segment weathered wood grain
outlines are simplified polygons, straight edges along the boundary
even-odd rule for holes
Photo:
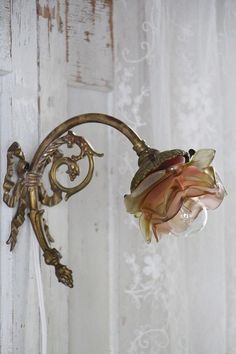
[[[67,57],[68,65],[68,76],[69,84],[73,86],[79,86],[84,85],[94,87],[98,89],[107,90],[111,89],[113,85],[113,40],[112,17],[112,0],[84,0],[78,1],[66,0],[66,19]]]
[[[67,118],[67,85],[66,62],[66,43],[65,20],[65,6],[63,0],[38,0],[37,5],[38,29],[38,53],[39,87],[39,94],[38,99],[39,113],[40,141],[61,122]],[[45,266],[44,262],[42,262],[48,329],[48,353],[53,354],[63,353],[68,354],[68,289],[57,281],[53,267]],[[44,207],[46,211],[45,215],[48,220],[50,231],[55,241],[54,247],[60,250],[63,256],[62,263],[69,265],[67,252],[68,246],[68,204],[64,201],[59,205],[52,209]],[[63,178],[63,174],[59,178]],[[45,173],[45,181],[47,180]]]
[[[3,0],[0,5],[0,76],[0,104],[0,145],[2,153],[0,157],[1,177],[1,186],[3,181],[6,165],[5,154],[9,145],[15,140],[21,144],[27,159],[31,159],[40,141],[62,121],[68,118],[67,105],[71,106],[68,112],[78,114],[84,111],[107,111],[107,94],[95,90],[109,90],[112,86],[113,74],[112,49],[113,45],[112,22],[112,2],[99,0],[95,1],[59,0],[21,0],[17,1]],[[104,352],[108,352],[109,341],[108,306],[108,279],[106,271],[108,262],[107,247],[107,227],[103,209],[106,205],[106,175],[107,163],[105,159],[101,162],[101,175],[90,191],[93,195],[99,189],[103,197],[103,201],[96,195],[93,212],[94,222],[87,230],[86,217],[81,225],[81,231],[84,235],[77,245],[75,229],[71,227],[73,241],[70,245],[71,256],[68,255],[68,237],[69,233],[68,222],[68,204],[64,203],[55,208],[46,212],[52,234],[55,239],[55,247],[62,251],[64,263],[75,269],[75,276],[78,286],[84,288],[80,301],[76,301],[79,287],[71,291],[70,300],[68,296],[68,289],[57,283],[53,270],[42,263],[43,277],[48,325],[48,353],[52,354],[76,352],[78,341],[82,352],[95,352],[98,347]],[[8,237],[11,218],[14,212],[1,203],[0,215],[1,221],[0,277],[1,325],[0,333],[1,339],[1,353],[7,354],[40,353],[40,323],[32,244],[34,235],[28,220],[20,231],[19,241],[12,255],[5,244]],[[106,149],[106,132],[100,134],[99,140],[96,127],[90,127],[94,145],[99,141],[98,150]],[[94,87],[88,95],[80,90],[68,101],[67,83],[74,86]],[[83,252],[80,246],[87,242],[87,251],[91,257],[87,264],[86,255],[81,254],[80,263],[76,261],[76,248]],[[90,308],[89,289],[85,284],[93,284],[96,280],[99,290],[93,296]],[[77,276],[76,269],[77,265],[86,271],[84,282]],[[93,321],[94,316],[102,315],[100,323]],[[89,331],[92,331],[95,341],[89,342]],[[80,337],[75,336],[77,326],[81,329]],[[100,266],[97,271],[93,273],[94,263]],[[85,229],[92,237],[86,240]],[[95,237],[101,240],[94,248]],[[70,320],[68,312],[68,302],[70,306]],[[84,328],[84,316],[88,317]],[[76,315],[82,315],[78,322]],[[92,261],[98,251],[96,261]],[[75,208],[74,202],[69,208]],[[67,343],[70,335],[71,344]],[[83,202],[79,208],[84,209]]]
[[[38,32],[39,94],[38,98],[39,112],[40,140],[43,140],[48,133],[52,130],[61,122],[67,118],[67,88],[66,65],[66,42],[65,19],[65,8],[63,0],[52,0],[48,1],[40,0],[37,2]],[[68,354],[68,288],[58,283],[54,272],[54,268],[46,266],[42,263],[44,286],[48,327],[48,353],[52,354],[63,353]],[[68,204],[64,202],[52,209],[46,208],[45,215],[49,222],[50,231],[55,241],[54,247],[60,250],[63,256],[62,263],[69,265],[67,252],[68,250]],[[47,180],[46,173],[45,180]]]
[[[11,28],[11,24],[10,7],[11,1],[9,0],[4,0],[0,1],[0,75],[3,75],[11,71],[11,57],[12,43]]]
[[[6,153],[9,146],[14,140],[19,142],[27,158],[31,158],[38,143],[38,118],[37,95],[38,90],[37,79],[37,37],[36,9],[35,4],[32,0],[16,1],[11,11],[12,72],[1,78],[2,89],[0,111],[1,159],[1,186],[6,167]],[[1,265],[0,269],[1,275],[1,353],[8,354],[39,353],[39,321],[37,292],[34,269],[32,246],[33,232],[28,222],[20,229],[19,241],[14,252],[10,255],[9,248],[5,243],[9,235],[11,218],[15,211],[9,209],[1,202],[1,230],[0,234],[1,240]],[[6,48],[9,44],[9,31],[4,40]],[[9,29],[7,20],[6,30]]]
[[[95,158],[95,167],[94,176],[90,184],[82,191],[69,200],[69,253],[74,273],[74,278],[75,282],[74,289],[69,294],[69,332],[70,354],[87,353],[95,354],[96,353],[109,353],[109,298],[108,285],[109,281],[108,276],[108,244],[109,240],[108,227],[108,156],[107,135],[109,128],[103,125],[95,124],[86,124],[76,129],[77,133],[85,137],[92,145],[96,151],[105,153],[104,158]],[[108,93],[75,88],[70,88],[68,93],[69,115],[72,116],[78,113],[93,112],[107,112]],[[88,168],[81,163],[81,172],[86,173]]]

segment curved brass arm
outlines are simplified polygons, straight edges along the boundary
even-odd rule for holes
[[[29,210],[29,217],[35,233],[43,253],[46,263],[55,267],[56,275],[59,281],[70,287],[73,287],[72,271],[60,262],[61,255],[55,248],[51,248],[50,244],[53,240],[50,235],[48,227],[43,216],[44,210],[41,209],[41,204],[49,206],[53,206],[59,203],[62,199],[62,194],[66,193],[65,200],[87,186],[92,179],[94,167],[94,156],[100,157],[104,155],[96,153],[90,145],[83,137],[75,135],[70,129],[76,126],[87,123],[99,123],[111,126],[119,131],[129,139],[133,145],[133,148],[139,157],[139,162],[145,160],[146,153],[154,150],[148,148],[144,141],[140,139],[136,133],[123,122],[113,117],[103,114],[92,113],[77,116],[65,121],[52,131],[43,141],[38,148],[30,165],[25,160],[24,155],[18,143],[13,143],[8,150],[7,157],[8,165],[3,187],[4,189],[4,200],[9,207],[15,207],[18,202],[17,212],[12,221],[11,228],[11,233],[7,243],[11,245],[11,251],[16,244],[19,227],[23,224],[26,209]],[[61,184],[57,179],[57,171],[62,165],[66,165],[68,168],[67,172],[72,182],[80,175],[79,161],[87,157],[89,164],[88,172],[84,180],[74,187],[70,188]],[[49,179],[52,192],[52,195],[48,195],[42,181],[42,177],[46,167],[51,163],[51,168],[49,174]],[[76,146],[80,149],[80,153],[67,158],[60,149],[64,144],[69,148]],[[16,166],[16,171],[18,178],[17,182],[13,182],[13,167]]]
[[[116,129],[128,138],[133,145],[133,148],[139,156],[143,150],[144,151],[147,147],[144,141],[140,139],[138,135],[128,126],[120,120],[111,116],[105,114],[93,113],[89,113],[87,114],[79,115],[72,118],[66,121],[61,124],[50,133],[43,141],[36,152],[32,161],[31,168],[32,171],[37,170],[37,164],[40,158],[44,152],[53,141],[69,130],[77,126],[87,123],[98,123],[110,126]]]

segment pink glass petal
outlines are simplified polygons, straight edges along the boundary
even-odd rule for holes
[[[146,242],[149,243],[151,242],[152,235],[151,234],[151,215],[146,213],[142,213],[142,214],[139,219],[139,222],[140,228],[144,236]]]
[[[189,164],[192,165],[196,166],[197,168],[202,169],[208,167],[211,163],[214,158],[215,154],[215,150],[213,149],[200,149],[194,154]]]

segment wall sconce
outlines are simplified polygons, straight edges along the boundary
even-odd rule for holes
[[[103,114],[92,113],[77,116],[64,122],[52,131],[39,146],[30,165],[26,160],[19,144],[15,141],[9,148],[7,154],[7,171],[3,186],[4,191],[3,200],[11,208],[17,206],[17,211],[11,222],[11,232],[7,243],[12,251],[16,245],[18,232],[25,219],[25,211],[29,210],[29,217],[44,257],[46,264],[54,266],[58,281],[68,286],[73,287],[72,271],[60,263],[61,255],[55,248],[51,248],[50,244],[53,240],[50,235],[48,226],[43,216],[44,211],[40,205],[45,205],[51,207],[61,202],[64,192],[66,201],[74,194],[86,187],[92,179],[94,168],[94,157],[100,157],[104,155],[96,153],[91,146],[83,137],[75,135],[70,129],[76,126],[87,123],[101,123],[115,128],[128,138],[133,145],[133,149],[137,153],[139,167],[131,183],[131,193],[125,197],[126,210],[140,219],[140,225],[147,242],[151,242],[151,234],[152,230],[157,242],[161,235],[171,233],[176,234],[193,232],[200,229],[206,224],[206,209],[214,209],[220,204],[224,197],[225,191],[223,186],[214,170],[210,165],[214,157],[215,151],[211,149],[203,149],[196,152],[192,149],[187,152],[179,149],[161,152],[147,146],[130,127],[123,122],[113,117]],[[68,167],[67,173],[73,182],[80,174],[79,162],[84,158],[88,158],[88,172],[84,179],[77,185],[73,187],[64,186],[57,180],[57,171],[63,164]],[[48,194],[43,184],[42,179],[45,169],[50,164],[49,178],[52,194]],[[60,149],[65,144],[68,148],[79,147],[79,154],[66,157]],[[17,181],[13,180],[14,170],[17,176]]]

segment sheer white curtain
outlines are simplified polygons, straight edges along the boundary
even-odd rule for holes
[[[197,354],[236,354],[236,250],[235,223],[236,139],[236,0],[179,0],[175,1],[145,0],[134,1],[122,0],[114,2],[115,74],[115,85],[112,113],[129,123],[151,146],[162,150],[172,148],[194,149],[212,147],[217,151],[214,163],[228,192],[227,198],[217,211],[209,213],[208,223],[204,231],[192,238],[182,239],[173,236],[164,238],[157,244],[145,245],[135,219],[126,215],[125,208],[121,208],[119,195],[129,192],[129,183],[137,167],[135,157],[130,150],[129,143],[117,136],[113,142],[113,131],[110,136],[111,145],[110,162],[111,179],[110,200],[112,211],[110,218],[110,297],[111,347],[114,353]]]

